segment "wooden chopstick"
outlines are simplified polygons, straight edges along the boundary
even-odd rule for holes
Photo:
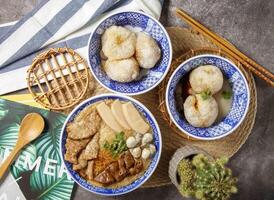
[[[273,74],[269,71],[251,59],[241,52],[234,46],[226,40],[208,29],[204,26],[192,18],[182,10],[177,8],[176,11],[177,16],[183,20],[192,27],[209,39],[227,53],[238,60],[247,68],[255,74],[264,80],[273,87],[274,87],[274,74]]]

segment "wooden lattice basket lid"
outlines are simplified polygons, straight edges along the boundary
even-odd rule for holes
[[[52,48],[40,54],[34,59],[32,64],[28,70],[27,75],[27,80],[28,88],[33,97],[36,102],[49,109],[56,110],[63,110],[71,107],[77,104],[83,97],[86,92],[89,83],[88,68],[83,58],[73,50],[69,48]]]

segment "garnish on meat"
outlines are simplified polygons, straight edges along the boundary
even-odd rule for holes
[[[110,151],[113,157],[117,157],[119,155],[123,152],[127,150],[126,141],[124,137],[124,133],[123,132],[119,132],[121,133],[116,134],[115,138],[111,144],[107,141],[105,142],[104,147],[106,150]]]

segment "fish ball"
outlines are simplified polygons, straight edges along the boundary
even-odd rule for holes
[[[107,60],[104,66],[105,71],[108,77],[113,80],[120,82],[130,82],[136,79],[139,74],[139,68],[138,64],[134,58],[128,58],[130,59],[118,60],[113,61]]]
[[[153,135],[151,133],[147,133],[143,136],[142,141],[142,146],[143,146],[149,143],[153,140]]]
[[[190,74],[189,81],[192,88],[196,93],[200,93],[204,91],[208,90],[213,94],[217,93],[222,87],[223,83],[223,75],[221,71],[218,67],[211,65],[203,65],[205,66],[201,66],[193,70]]]
[[[144,148],[146,149],[143,149],[142,154],[143,155],[141,155],[144,160],[145,160],[149,158],[151,154],[149,149],[148,148]]]
[[[156,148],[154,144],[149,144],[149,149],[152,156],[156,151]]]
[[[140,147],[136,147],[132,149],[130,149],[130,151],[131,153],[134,158],[138,159],[141,155],[142,151]]]
[[[131,31],[126,28],[119,26],[112,26],[107,29],[106,30],[102,37],[102,50],[104,54],[108,59],[113,60],[123,59],[128,58],[134,55],[135,51],[136,43],[136,37],[135,33]]]
[[[137,145],[137,141],[136,141],[135,137],[132,136],[130,137],[126,140],[126,144],[128,148],[133,148]]]
[[[161,54],[161,51],[157,43],[152,37],[147,34],[143,32],[141,32],[137,34],[136,51],[136,58],[138,62],[140,65],[140,67],[148,69],[153,68],[160,58]]]
[[[217,117],[218,113],[218,105],[216,101],[213,97],[210,97],[206,99],[203,99],[201,95],[197,94],[198,95],[191,95],[187,97],[184,103],[184,114],[186,119],[192,126],[197,127],[208,127],[212,125],[215,121]]]

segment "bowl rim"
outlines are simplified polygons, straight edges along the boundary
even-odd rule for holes
[[[73,109],[67,117],[63,125],[60,136],[59,151],[60,156],[62,161],[62,163],[65,167],[66,170],[74,182],[76,182],[79,186],[92,193],[104,196],[117,196],[122,195],[128,193],[137,189],[141,186],[150,178],[157,168],[160,160],[161,159],[162,147],[162,137],[160,128],[157,121],[154,116],[149,110],[146,106],[137,100],[136,100],[131,97],[119,94],[109,93],[104,93],[106,94],[102,94],[91,97],[82,102]],[[65,163],[64,156],[62,152],[62,139],[65,132],[65,128],[66,128],[68,122],[74,113],[84,105],[90,101],[100,98],[108,98],[106,97],[123,98],[136,104],[140,106],[151,118],[156,128],[159,139],[159,150],[158,148],[159,156],[157,160],[156,160],[154,168],[152,170],[143,181],[134,187],[126,191],[121,192],[117,193],[111,193],[107,194],[98,192],[96,191],[92,191],[85,187],[75,178],[67,167]],[[82,110],[86,107],[88,106],[85,106]],[[87,183],[91,185],[93,184],[89,183]]]
[[[250,89],[248,84],[246,78],[239,68],[233,62],[226,58],[213,54],[202,54],[204,55],[200,55],[192,57],[186,60],[178,66],[174,72],[172,74],[169,80],[166,88],[165,97],[166,105],[168,113],[171,119],[176,126],[178,128],[183,132],[189,136],[193,138],[201,140],[208,140],[206,141],[215,140],[228,136],[230,134],[240,126],[245,118],[249,108],[250,100]],[[214,57],[225,61],[232,65],[239,73],[243,79],[244,82],[247,88],[247,105],[245,109],[244,113],[242,117],[239,121],[236,126],[235,126],[230,130],[223,134],[215,137],[211,137],[207,138],[208,137],[202,137],[190,134],[177,123],[173,116],[169,107],[169,101],[168,99],[169,95],[169,91],[168,93],[171,83],[171,82],[177,72],[187,63],[193,60],[198,58],[202,58],[203,57]]]
[[[133,96],[143,94],[148,92],[152,90],[156,87],[163,81],[167,74],[171,66],[172,59],[173,53],[172,44],[169,35],[163,25],[154,17],[144,12],[140,11],[116,11],[106,16],[98,22],[96,26],[93,29],[90,34],[88,42],[87,55],[88,65],[91,72],[93,76],[99,84],[105,88],[106,89],[112,92],[123,95]],[[154,21],[160,26],[168,40],[168,45],[170,50],[169,55],[170,60],[169,58],[168,64],[161,78],[152,86],[142,91],[131,93],[123,92],[119,92],[115,90],[110,88],[104,84],[98,79],[96,75],[92,69],[89,57],[90,53],[89,48],[92,37],[94,34],[96,30],[104,21],[113,16],[118,14],[122,14],[123,13],[135,13],[143,15],[153,20]]]

